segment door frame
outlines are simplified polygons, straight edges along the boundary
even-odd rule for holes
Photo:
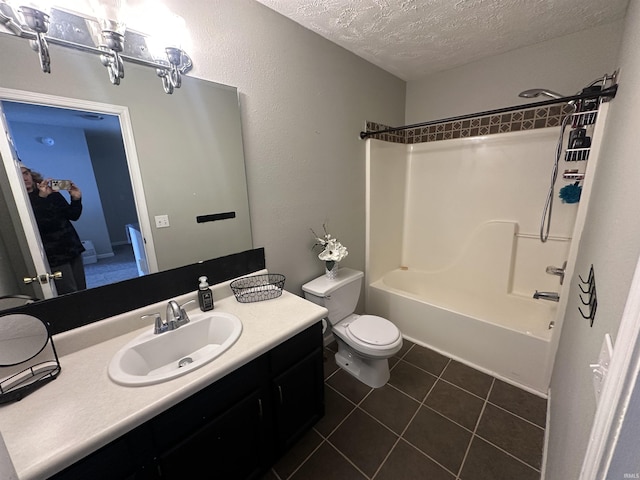
[[[4,88],[0,87],[0,101],[10,101],[114,115],[119,117],[121,131],[138,220],[143,238],[149,273],[158,272],[158,266],[142,179],[128,107],[39,93]],[[7,131],[7,135],[0,135],[0,152],[22,225],[36,268],[35,276],[47,274],[48,266],[33,214],[12,144]],[[49,298],[55,295],[55,291],[43,285],[43,297]]]

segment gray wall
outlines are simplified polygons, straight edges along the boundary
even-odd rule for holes
[[[406,120],[407,124],[533,102],[544,99],[526,99],[518,97],[519,92],[533,88],[545,88],[567,95],[573,95],[590,82],[606,73],[611,73],[617,66],[616,55],[619,48],[623,25],[621,20],[572,34],[485,58],[456,68],[434,74],[421,80],[408,82],[407,89]]]
[[[323,223],[327,222],[330,230],[350,251],[343,265],[359,269],[364,269],[365,227],[365,144],[358,136],[366,120],[403,124],[406,83],[252,0],[200,0],[192,1],[172,0],[164,2],[171,10],[184,17],[191,36],[194,76],[237,86],[240,93],[244,143],[254,246],[265,246],[267,266],[271,271],[286,274],[286,289],[301,294],[300,285],[323,272],[323,265],[311,248],[314,242],[310,230],[321,231]]]

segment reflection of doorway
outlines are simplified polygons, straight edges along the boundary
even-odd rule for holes
[[[8,101],[3,101],[2,106],[18,156],[28,167],[41,173],[46,177],[71,179],[83,190],[83,215],[74,225],[87,249],[84,256],[88,288],[139,276],[129,233],[129,226],[137,226],[138,218],[129,173],[119,117],[114,115]]]
[[[139,276],[135,255],[131,244],[113,245],[113,256],[92,261],[85,263],[85,272],[87,283],[87,288],[91,288],[108,284],[132,278]]]

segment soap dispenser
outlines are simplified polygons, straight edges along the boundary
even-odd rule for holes
[[[199,284],[198,297],[200,309],[203,311],[208,311],[214,309],[213,295],[208,283],[207,282],[207,277],[202,275],[199,279]]]

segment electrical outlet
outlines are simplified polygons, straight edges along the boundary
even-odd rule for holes
[[[613,347],[611,338],[609,334],[605,334],[605,335],[598,359],[598,363],[589,365],[593,373],[593,384],[597,403],[599,402],[600,396],[609,368],[613,352]]]
[[[156,228],[165,228],[170,226],[169,219],[168,215],[157,215],[156,217],[155,215],[155,220]]]

